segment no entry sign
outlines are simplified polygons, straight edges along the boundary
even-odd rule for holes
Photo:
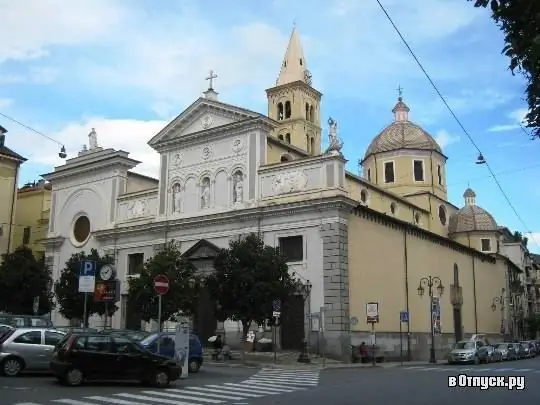
[[[158,275],[154,277],[154,289],[157,294],[161,296],[162,295],[166,295],[169,290],[169,279],[164,275]]]

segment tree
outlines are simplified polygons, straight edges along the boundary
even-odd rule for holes
[[[230,319],[241,322],[243,327],[243,338],[245,338],[253,321],[260,324],[272,318],[272,302],[277,299],[283,302],[298,289],[299,283],[288,271],[286,260],[281,254],[278,248],[266,246],[261,238],[253,233],[243,239],[231,241],[228,249],[221,249],[214,261],[215,272],[206,278],[206,283],[210,296],[214,297],[217,302],[216,313],[219,320]]]
[[[129,302],[130,308],[140,313],[143,321],[158,320],[158,296],[154,289],[154,278],[158,275],[165,275],[169,280],[169,291],[162,298],[161,323],[170,320],[174,320],[178,314],[191,315],[195,310],[199,291],[200,281],[196,274],[196,270],[192,263],[183,257],[176,243],[171,241],[153,257],[146,261],[139,278],[132,278],[129,282]]]
[[[536,339],[538,331],[539,333],[540,331],[540,316],[536,314],[529,314],[528,318],[526,320],[527,331],[530,339]]]
[[[65,264],[59,279],[54,283],[54,289],[57,303],[59,307],[59,311],[66,319],[78,319],[83,320],[83,325],[88,325],[88,319],[91,315],[98,314],[102,317],[105,313],[107,308],[107,316],[111,316],[116,312],[118,308],[115,304],[102,302],[95,302],[92,294],[88,293],[87,298],[87,306],[86,319],[84,319],[84,310],[85,294],[78,292],[79,275],[82,261],[94,261],[98,263],[98,268],[104,264],[114,264],[114,257],[107,255],[101,257],[96,249],[92,249],[89,254],[82,252],[73,254]]]
[[[50,271],[45,264],[43,259],[37,261],[31,249],[21,246],[12,253],[7,254],[3,256],[3,262],[0,266],[0,309],[6,312],[20,315],[25,314],[33,314],[35,300],[39,298],[37,312],[40,315],[50,312],[53,308],[52,295],[50,289],[52,282]]]
[[[498,24],[505,37],[505,44],[502,53],[510,58],[509,68],[513,74],[517,71],[523,74],[527,82],[526,92],[529,111],[526,117],[526,126],[532,129],[533,138],[540,138],[540,1],[536,0],[474,0],[474,7],[485,7],[490,6],[493,20]]]

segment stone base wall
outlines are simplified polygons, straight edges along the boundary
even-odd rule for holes
[[[376,343],[380,348],[384,355],[386,361],[393,361],[400,360],[402,353],[404,361],[408,359],[408,344],[407,333],[403,332],[401,336],[401,342],[399,332],[376,332]],[[431,344],[431,333],[421,332],[410,333],[410,360],[415,361],[428,361],[429,359]],[[439,360],[445,359],[455,340],[454,334],[443,334],[435,337],[435,348],[436,358]],[[369,345],[371,340],[371,331],[362,331],[358,332],[351,332],[351,345],[359,345],[363,342]],[[504,341],[503,336],[499,334],[492,334],[486,333],[487,340],[492,343]],[[464,339],[470,338],[472,334],[465,334]]]

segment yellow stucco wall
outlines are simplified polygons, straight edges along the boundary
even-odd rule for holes
[[[15,222],[16,204],[12,213],[14,186],[16,183],[17,162],[0,156],[0,225],[2,228],[2,234],[0,237],[0,255],[6,253],[9,243],[8,244],[10,234],[13,240],[13,232],[10,232],[10,223]],[[16,228],[12,227],[13,231]],[[13,248],[13,243],[11,245]]]
[[[289,148],[285,145],[280,144],[274,141],[267,141],[267,164],[271,164],[280,163],[282,155],[289,155],[294,160],[304,158],[305,156]]]
[[[23,244],[24,230],[26,227],[30,227],[30,242],[26,245],[33,250],[37,257],[44,254],[45,250],[41,240],[47,237],[49,219],[49,215],[51,204],[51,191],[43,188],[28,190],[19,190],[17,197],[17,207],[14,234],[14,246],[19,246]]]
[[[430,326],[429,299],[426,292],[423,298],[417,295],[417,288],[421,278],[429,275],[440,277],[445,288],[441,301],[441,325],[443,333],[454,333],[453,308],[450,301],[450,287],[453,282],[453,263],[459,266],[459,280],[463,290],[462,321],[465,333],[475,333],[475,306],[472,256],[452,249],[416,235],[407,234],[407,268],[405,264],[405,231],[396,225],[389,225],[352,214],[349,219],[349,268],[350,316],[358,318],[358,324],[350,326],[352,331],[368,331],[370,327],[366,324],[365,304],[370,301],[379,302],[380,318],[377,330],[383,332],[399,332],[399,312],[407,309],[406,296],[406,280],[408,280],[408,294],[411,332],[429,332]],[[478,331],[485,333],[499,333],[501,319],[499,311],[492,312],[491,306],[493,298],[505,285],[505,262],[490,263],[477,258],[473,261],[476,286],[476,304]]]

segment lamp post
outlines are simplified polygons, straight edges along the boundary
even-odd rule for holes
[[[297,362],[304,363],[310,363],[311,361],[309,357],[308,350],[308,346],[307,339],[305,333],[305,326],[303,331],[303,336],[302,349],[298,357]],[[300,285],[300,293],[302,294],[304,311],[305,311],[305,304],[307,299],[309,299],[311,290],[312,289],[312,285],[308,279],[305,284]]]
[[[434,289],[437,289],[440,298],[444,291],[444,287],[440,278],[435,276],[428,276],[420,279],[419,285],[417,289],[418,294],[421,298],[423,296],[425,291],[425,287],[429,288],[428,289],[428,295],[430,299],[430,318],[431,328],[430,330],[431,334],[430,363],[436,363],[434,336],[433,308]]]
[[[500,307],[501,315],[501,332],[505,338],[506,334],[506,329],[504,312],[505,308],[505,299],[504,295],[506,289],[502,288],[501,293],[501,295],[493,298],[491,306],[492,311],[495,312],[498,306]]]

